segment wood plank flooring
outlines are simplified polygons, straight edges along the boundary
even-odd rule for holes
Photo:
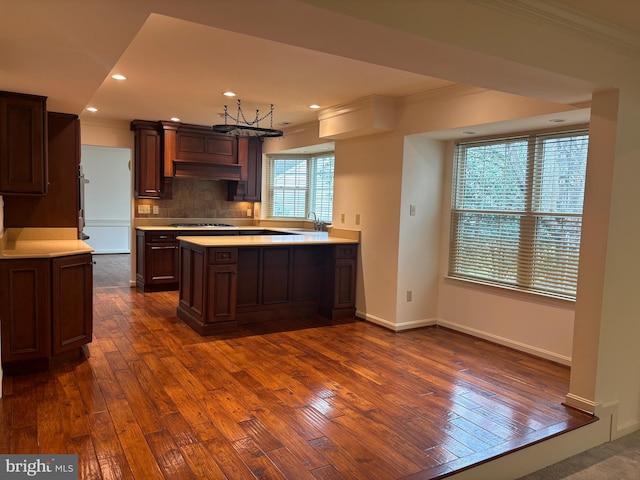
[[[81,479],[295,479],[436,479],[537,441],[589,423],[594,418],[561,405],[568,388],[569,370],[565,367],[439,327],[395,333],[362,321],[329,326],[319,317],[282,318],[272,324],[248,325],[235,334],[202,338],[176,318],[177,293],[171,292],[141,294],[128,287],[111,286],[101,280],[95,288],[94,341],[88,346],[89,359],[45,373],[4,378],[5,397],[0,400],[0,453],[78,453]],[[109,278],[119,259],[96,263],[95,274]]]

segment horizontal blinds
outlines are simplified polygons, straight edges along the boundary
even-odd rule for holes
[[[334,174],[334,154],[330,155],[316,156],[312,158],[312,182],[310,211],[315,213],[318,220],[325,222],[332,222],[333,200]]]
[[[306,194],[308,187],[308,160],[306,157],[302,158],[270,158],[269,165],[268,188],[270,201],[268,208],[268,217],[299,218],[305,218],[306,206]]]
[[[587,131],[578,131],[495,140],[484,142],[467,142],[456,145],[456,166],[454,178],[450,259],[450,275],[566,297],[574,298],[576,291],[588,140]]]
[[[267,186],[269,197],[267,208],[267,217],[292,218],[306,219],[310,217],[311,212],[315,213],[315,219],[331,223],[333,206],[334,166],[334,154],[332,152],[320,155],[276,155],[268,157],[267,176]]]

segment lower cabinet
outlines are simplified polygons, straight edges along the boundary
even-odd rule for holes
[[[357,244],[300,246],[205,247],[188,242],[180,241],[180,271],[178,316],[200,334],[205,335],[236,327],[241,319],[254,319],[258,314],[279,309],[302,308],[315,308],[322,315],[333,320],[342,320],[355,316],[355,295]]]
[[[93,300],[92,263],[92,254],[82,254],[48,259],[0,260],[0,283],[3,287],[0,296],[0,320],[2,331],[2,358],[3,370],[8,374],[43,370],[80,354],[80,347],[92,341]]]
[[[139,291],[148,292],[178,290],[179,278],[179,247],[177,237],[181,235],[186,236],[223,236],[238,235],[237,231],[222,230],[218,231],[188,230],[138,230],[136,232],[136,286]]]
[[[178,279],[179,265],[177,233],[174,231],[170,232],[158,231],[145,232],[138,230],[136,237],[136,250],[137,254],[136,261],[136,284],[138,289],[142,291],[162,291],[178,289]]]
[[[336,320],[347,318],[355,315],[355,296],[356,274],[357,245],[338,245],[326,252],[323,289],[323,294],[320,306],[320,313],[329,318]]]
[[[55,258],[52,262],[52,343],[53,355],[77,349],[92,340],[93,282],[92,258],[90,254]]]

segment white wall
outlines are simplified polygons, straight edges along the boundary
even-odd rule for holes
[[[451,328],[567,365],[571,365],[574,321],[574,302],[553,299],[487,286],[483,286],[459,280],[447,279],[450,229],[452,172],[453,168],[453,145],[451,141],[447,146],[447,152],[443,178],[440,264],[440,274],[437,279],[438,287],[438,323]]]
[[[439,252],[441,222],[443,177],[445,158],[444,142],[430,139],[423,136],[415,135],[404,137],[401,203],[398,214],[400,221],[400,243],[398,257],[397,312],[395,329],[398,330],[436,323],[437,317],[439,267],[440,263]],[[411,291],[411,301],[407,300],[407,291]],[[415,207],[411,216],[411,205]]]
[[[81,145],[81,163],[85,176],[89,183],[85,185],[85,225],[84,232],[91,237],[85,241],[94,249],[96,254],[113,253],[131,253],[131,181],[130,166],[132,153],[131,149],[88,145]]]
[[[356,294],[356,306],[358,316],[394,329],[396,318],[399,235],[399,217],[402,182],[402,160],[403,136],[395,134],[368,136],[356,139],[336,141],[334,180],[334,227],[361,230],[360,258]],[[360,224],[356,224],[356,215],[360,215]],[[343,212],[345,216],[345,223],[340,222]]]

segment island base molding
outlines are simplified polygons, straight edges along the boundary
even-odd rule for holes
[[[265,330],[281,330],[283,320],[289,319],[311,318],[315,326],[330,326],[360,321],[355,315],[355,309],[351,310],[343,309],[331,316],[326,316],[320,313],[317,304],[306,306],[271,308],[266,310],[237,313],[236,320],[212,323],[204,323],[200,321],[186,310],[180,307],[177,308],[177,316],[196,332],[202,336],[206,336],[236,332],[243,325],[260,323],[264,325]]]

